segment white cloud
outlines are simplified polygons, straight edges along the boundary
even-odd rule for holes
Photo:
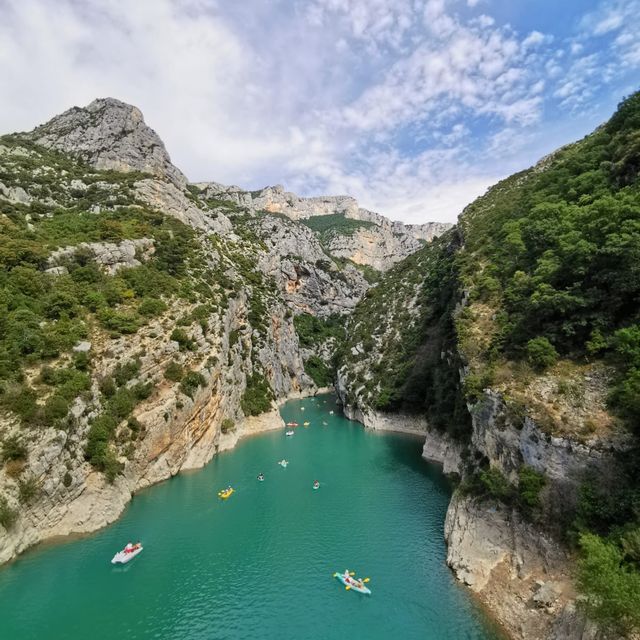
[[[597,92],[640,65],[640,0],[608,0],[580,21],[578,34],[564,43],[538,31],[519,32],[497,23],[489,2],[481,5],[486,14],[465,18],[459,0],[292,0],[288,4],[258,0],[235,3],[221,0],[0,0],[0,81],[3,87],[0,131],[27,130],[71,106],[87,104],[96,97],[109,95],[138,105],[165,142],[174,161],[193,180],[211,179],[253,188],[277,182],[305,194],[348,192],[370,208],[413,222],[455,218],[463,206],[498,178],[537,159],[529,154],[539,139],[547,102],[552,101],[573,114],[591,108]],[[479,5],[481,0],[466,0],[469,8]]]

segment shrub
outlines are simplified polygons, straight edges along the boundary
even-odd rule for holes
[[[98,317],[103,326],[110,331],[116,334],[132,334],[136,333],[140,325],[138,317],[134,314],[130,312],[119,312],[109,308],[103,308],[98,313]]]
[[[488,495],[506,503],[510,501],[513,495],[513,487],[499,469],[492,467],[480,473],[480,480]]]
[[[241,399],[241,407],[245,415],[258,415],[270,410],[273,393],[264,375],[256,373],[252,376],[247,377],[246,389]]]
[[[172,360],[165,369],[164,373],[164,377],[169,380],[173,382],[179,382],[182,378],[184,374],[183,367],[178,363]]]
[[[51,425],[57,421],[65,417],[68,414],[70,401],[61,395],[57,394],[52,396],[46,401],[43,412],[46,424]]]
[[[195,346],[193,341],[183,329],[179,328],[175,328],[171,334],[170,339],[178,343],[180,351],[190,350],[194,350]]]
[[[109,376],[104,376],[99,382],[99,388],[101,392],[105,397],[109,398],[113,396],[116,392],[117,388],[115,383],[113,377]]]
[[[540,506],[540,494],[546,483],[546,479],[543,473],[539,472],[530,466],[524,465],[519,469],[518,476],[519,476],[518,489],[519,502],[525,512],[530,514]]]
[[[114,371],[114,378],[118,386],[122,386],[135,377],[141,371],[141,363],[139,359],[131,360],[123,364],[119,364]]]
[[[125,388],[120,388],[108,402],[106,408],[109,414],[110,414],[117,418],[122,419],[128,416],[129,414],[137,404],[137,400],[132,390]]]
[[[18,482],[19,498],[21,504],[30,504],[35,499],[39,492],[39,485],[37,481],[33,476],[29,478]]]
[[[5,439],[2,444],[2,461],[4,462],[26,460],[28,455],[27,447],[17,435],[12,435]]]
[[[159,315],[167,309],[167,305],[161,300],[156,298],[144,298],[140,304],[138,308],[138,313],[146,317],[154,317]]]
[[[527,358],[531,365],[537,370],[542,371],[548,368],[557,362],[558,354],[555,348],[546,337],[537,337],[528,341],[526,347]]]
[[[17,510],[13,509],[9,506],[8,502],[5,496],[0,496],[0,523],[6,530],[10,530],[13,526],[17,520],[18,514]]]
[[[319,357],[312,354],[304,364],[305,371],[313,380],[318,387],[325,387],[331,385],[333,381],[333,379],[331,371]]]
[[[233,420],[229,418],[224,418],[221,424],[221,429],[222,433],[227,433],[234,430],[235,428],[235,424]]]
[[[623,634],[640,629],[640,573],[624,561],[623,553],[618,546],[593,534],[584,534],[579,538],[583,556],[579,564],[578,583],[580,589],[585,597],[584,605],[589,615],[596,621]]]
[[[69,471],[68,471],[64,474],[62,482],[64,486],[68,488],[72,483],[73,478],[72,477]]]
[[[109,444],[110,440],[115,432],[118,423],[112,415],[103,414],[95,419],[89,430],[87,444],[85,450],[85,457],[95,468],[104,473],[109,482],[113,482],[117,474],[122,470],[122,466],[117,459],[115,453],[111,448]]]
[[[39,408],[36,399],[36,394],[30,387],[24,386],[18,386],[11,389],[0,398],[5,407],[20,417],[23,422],[27,423],[34,422],[38,415]]]
[[[206,380],[201,373],[194,371],[189,371],[183,378],[180,384],[180,390],[186,395],[193,399],[193,395],[198,388],[206,385]]]

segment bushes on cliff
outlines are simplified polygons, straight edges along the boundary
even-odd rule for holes
[[[305,372],[309,375],[318,387],[325,387],[331,385],[333,381],[332,373],[330,369],[318,356],[312,355],[304,362]]]
[[[22,440],[16,435],[6,437],[2,443],[2,461],[6,462],[26,460],[28,455],[28,451],[26,446]]]
[[[527,465],[523,465],[518,472],[518,498],[519,504],[524,511],[526,515],[531,516],[540,508],[540,495],[545,486],[547,481],[544,474]]]
[[[9,506],[6,496],[0,496],[0,523],[6,530],[10,530],[13,526],[17,520],[18,516],[18,512],[14,509]]]
[[[85,452],[85,457],[95,468],[104,473],[109,482],[113,482],[115,478],[122,468],[122,466],[117,459],[115,453],[111,448],[109,443],[117,427],[118,423],[114,417],[104,414],[95,418],[89,430]]]
[[[578,585],[585,598],[583,604],[587,612],[592,618],[606,627],[614,629],[620,633],[626,634],[631,631],[640,629],[640,572],[628,560],[622,548],[618,545],[593,534],[586,533],[581,536],[580,541],[582,556],[579,564]]]
[[[538,337],[528,341],[526,347],[527,358],[530,364],[537,370],[542,371],[554,365],[558,359],[558,354],[555,348],[546,337]]]
[[[262,373],[255,372],[252,376],[247,376],[246,387],[241,399],[241,407],[245,415],[255,416],[270,410],[273,397],[273,393],[268,382]]]
[[[202,374],[195,371],[189,371],[182,379],[180,383],[180,390],[191,399],[199,387],[206,385],[206,380]]]
[[[317,346],[326,340],[332,338],[339,340],[344,336],[343,321],[339,316],[334,315],[322,318],[306,313],[303,313],[298,315],[294,316],[294,325],[301,345],[309,348]]]
[[[169,380],[173,382],[180,382],[184,374],[184,369],[180,364],[175,361],[171,361],[165,369],[164,373],[164,377]]]

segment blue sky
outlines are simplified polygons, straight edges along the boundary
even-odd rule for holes
[[[366,207],[404,221],[455,220],[462,208],[497,180],[530,165],[555,148],[585,135],[608,117],[621,98],[640,87],[640,0],[0,0],[0,131],[27,130],[73,105],[84,105],[96,97],[112,96],[137,105],[165,142],[173,160],[193,181],[212,180],[253,189],[277,182],[302,195],[350,193]]]

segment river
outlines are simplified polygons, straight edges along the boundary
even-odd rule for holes
[[[371,432],[342,416],[331,395],[287,402],[280,410],[285,420],[300,422],[292,438],[278,430],[241,441],[234,450],[217,455],[204,469],[181,475],[137,494],[118,522],[90,536],[40,545],[0,570],[0,636],[8,640],[225,639],[333,640],[351,638],[421,640],[494,640],[498,637],[471,598],[446,567],[443,523],[451,488],[439,468],[421,459],[421,440],[408,435]],[[349,568],[370,579],[371,597],[346,590],[332,575]],[[142,541],[145,551],[125,566],[111,566],[110,558],[129,541]],[[218,500],[217,491],[230,484],[236,491],[227,501]],[[285,470],[276,462],[284,457],[291,463]],[[315,479],[321,483],[318,491],[311,488]],[[262,471],[264,483],[255,478]]]

